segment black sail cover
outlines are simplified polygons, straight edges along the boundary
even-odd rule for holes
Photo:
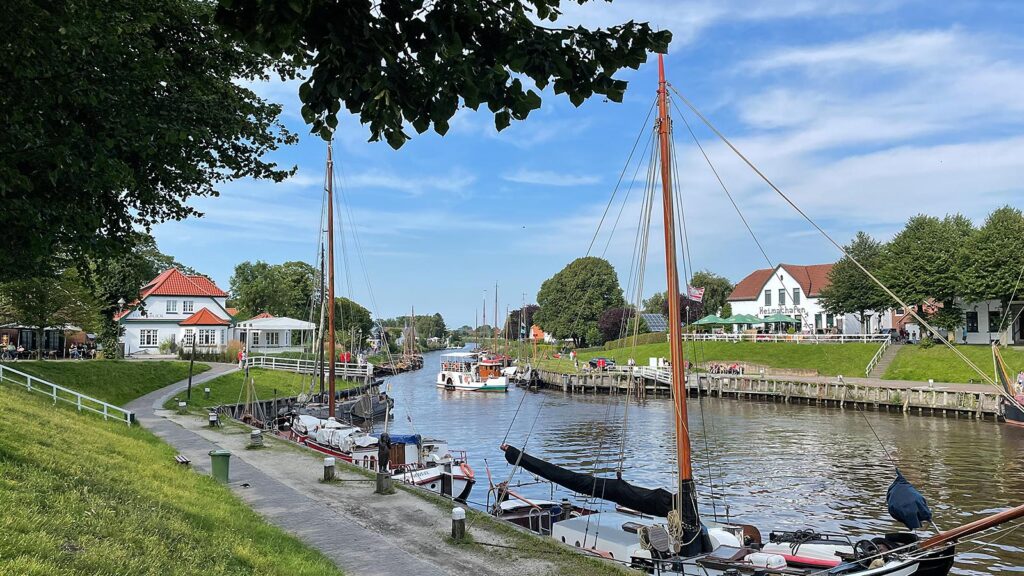
[[[598,477],[591,475],[574,472],[531,456],[512,446],[506,446],[505,451],[505,458],[508,463],[519,466],[528,471],[575,492],[607,500],[648,515],[664,517],[673,509],[674,494],[664,489],[649,489],[635,486],[623,480]]]

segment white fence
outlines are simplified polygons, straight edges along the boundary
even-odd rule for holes
[[[309,374],[317,372],[320,368],[320,362],[310,359],[285,358],[270,356],[256,356],[248,358],[247,366],[277,370]],[[372,378],[374,368],[373,364],[366,363],[364,364],[335,362],[335,374],[344,378],[360,378],[367,379]]]
[[[105,419],[112,418],[124,422],[130,426],[133,419],[133,413],[122,408],[47,381],[4,365],[0,363],[0,382],[8,382],[25,388],[29,391],[44,394],[52,398],[55,404],[59,401],[75,405],[79,411],[87,411],[102,415]]]
[[[881,359],[887,349],[891,345],[891,340],[887,339],[882,344],[879,349],[875,354],[866,367],[865,372],[865,377],[869,377],[872,371]]]
[[[683,339],[694,341],[713,341],[736,342],[744,341],[759,342],[784,342],[814,344],[827,343],[876,343],[889,342],[891,338],[890,334],[757,334],[735,333],[683,333]]]

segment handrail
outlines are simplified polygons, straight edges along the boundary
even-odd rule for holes
[[[865,377],[869,377],[871,372],[881,359],[883,355],[890,345],[891,343],[891,338],[887,338],[882,344],[878,350],[869,362],[865,370]]]
[[[891,340],[891,334],[807,334],[803,333],[787,334],[755,334],[733,333],[683,333],[683,340],[706,341],[719,341],[738,342],[742,341],[763,342],[785,342],[818,344],[819,343],[848,343],[859,342],[863,343],[886,342]]]
[[[78,411],[86,410],[103,416],[105,420],[111,418],[123,421],[130,427],[134,417],[132,412],[117,406],[50,382],[1,364],[0,365],[0,382],[7,381],[25,387],[28,391],[41,393],[51,397],[55,405],[58,400],[76,405]],[[10,373],[24,378],[24,382],[10,376]],[[49,391],[45,391],[45,387],[49,387]]]
[[[320,361],[292,358],[283,358],[271,356],[254,356],[247,359],[247,365],[251,367],[268,368],[266,369],[305,373],[314,373],[320,368]],[[373,377],[374,364],[367,363],[363,364],[335,362],[335,372],[344,377]]]

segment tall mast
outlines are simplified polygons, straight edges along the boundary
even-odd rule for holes
[[[325,256],[323,247],[321,244],[320,265],[320,288],[319,292],[320,302],[320,312],[318,329],[320,334],[317,343],[319,393],[322,397],[325,391],[324,356],[324,315],[326,302],[325,291],[326,287],[325,272]]]
[[[334,234],[333,223],[333,160],[332,143],[329,141],[327,159],[327,212],[328,222],[327,226],[328,244],[328,343],[329,366],[328,375],[329,399],[329,417],[335,417],[336,402],[335,397],[336,376],[335,311]]]
[[[498,305],[498,284],[496,281],[495,286],[495,290],[494,313],[494,320],[495,324],[493,332],[496,340],[498,336],[497,315],[499,310]]]
[[[692,479],[691,450],[688,432],[684,361],[681,334],[680,292],[676,257],[676,250],[670,143],[671,122],[668,114],[667,87],[664,71],[663,55],[659,54],[658,125],[658,133],[660,146],[661,173],[664,220],[668,301],[669,307],[669,318],[672,389],[675,406],[675,426],[677,449],[678,470],[680,485]],[[681,489],[680,498],[684,497]]]

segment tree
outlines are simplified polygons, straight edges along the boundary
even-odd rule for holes
[[[723,305],[719,315],[722,318],[728,318],[732,316],[732,310],[731,303],[727,302]]]
[[[973,232],[973,228],[969,220],[958,214],[941,219],[924,215],[913,216],[907,223],[904,229],[893,238],[884,251],[884,263],[881,268],[881,280],[887,284],[893,292],[910,305],[918,305],[931,298],[946,305],[962,292],[963,285],[960,272],[964,262],[964,249]]]
[[[49,275],[81,260],[83,255],[104,256],[127,252],[128,240],[138,229],[199,214],[185,202],[190,197],[216,195],[217,183],[248,177],[282,180],[291,173],[264,159],[267,153],[295,139],[278,121],[281,108],[258,97],[243,81],[266,77],[276,64],[272,58],[251,51],[225,34],[213,21],[214,4],[198,0],[72,0],[56,3],[33,0],[8,0],[0,26],[4,39],[0,53],[0,124],[0,197],[4,198],[0,219],[0,281]],[[290,75],[290,67],[277,67],[281,74]]]
[[[602,338],[602,342],[591,342],[590,344],[597,344],[631,335],[627,331],[636,314],[635,308],[628,307],[617,307],[606,310],[599,317],[597,325]]]
[[[303,119],[326,140],[335,129],[342,105],[369,127],[373,141],[383,138],[396,149],[410,138],[402,129],[407,121],[419,134],[432,127],[443,136],[460,105],[476,110],[483,103],[494,114],[496,129],[506,128],[512,119],[521,120],[542,104],[538,93],[522,85],[529,78],[540,90],[552,82],[556,94],[565,93],[576,107],[596,93],[616,102],[621,101],[627,82],[613,78],[621,68],[639,68],[651,51],[666,52],[672,33],[652,30],[647,23],[630,22],[606,29],[590,30],[580,26],[558,28],[543,26],[560,18],[560,0],[456,0],[429,3],[405,0],[385,0],[376,3],[321,0],[221,0],[216,19],[239,38],[274,58],[287,56],[298,67],[312,70],[299,89]]]
[[[679,298],[680,314],[681,321],[685,324],[689,324],[705,316],[705,305],[700,301],[692,299],[685,295],[680,294]],[[662,310],[660,312],[667,317],[669,312],[668,307],[668,301],[664,302]]]
[[[317,288],[318,271],[306,262],[293,261],[274,266],[260,260],[254,263],[246,261],[237,265],[230,280],[232,304],[238,308],[242,316],[251,317],[265,311],[273,315],[302,318],[308,316],[313,296]]]
[[[828,275],[829,283],[821,292],[821,302],[825,310],[834,314],[855,314],[860,322],[863,332],[867,332],[868,311],[881,311],[891,306],[891,298],[848,257],[844,257],[833,266]],[[885,246],[863,231],[856,233],[854,239],[844,248],[848,253],[870,271],[877,274],[883,263]]]
[[[961,295],[966,301],[976,301],[996,299],[1002,301],[1004,311],[1015,289],[1018,294],[1024,293],[1024,286],[1017,285],[1024,264],[1024,214],[1018,209],[1005,206],[991,213],[981,228],[967,241],[966,252],[971,257],[965,260],[962,270],[963,288]]]
[[[540,307],[534,304],[528,304],[525,307],[511,311],[507,320],[507,324],[509,327],[509,337],[515,339],[525,339],[529,338],[529,332],[534,323],[534,318]],[[521,333],[521,326],[525,328],[525,333]]]
[[[35,328],[38,358],[42,358],[45,327],[76,325],[85,330],[94,330],[100,323],[100,305],[88,289],[75,268],[69,268],[52,277],[40,277],[10,281],[0,285],[0,316],[8,321]]]
[[[352,332],[357,335],[361,332],[365,338],[370,335],[374,326],[370,312],[364,307],[349,298],[343,297],[335,297],[335,329],[341,342],[348,341]]]
[[[623,306],[625,303],[615,270],[607,260],[595,257],[584,257],[574,261],[543,283],[537,297],[540,310],[535,313],[535,320],[542,329],[560,339],[571,338],[577,346],[601,337],[596,323],[602,312],[610,308]]]
[[[663,291],[664,292],[657,292],[647,299],[643,300],[642,304],[644,313],[657,314],[664,314],[667,307],[667,293]]]
[[[722,309],[733,289],[733,284],[726,278],[707,270],[703,270],[695,273],[691,278],[690,285],[697,288],[704,288],[704,292],[702,300],[703,308],[707,313],[716,314]]]
[[[298,318],[308,317],[314,294],[318,289],[318,271],[308,263],[300,261],[288,261],[276,267],[277,281],[280,289],[279,298],[276,304],[276,310],[270,312],[276,315]]]

